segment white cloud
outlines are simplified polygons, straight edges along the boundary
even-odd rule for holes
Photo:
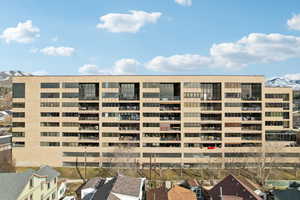
[[[79,68],[79,72],[80,74],[91,75],[95,75],[99,74],[106,75],[130,75],[135,74],[137,70],[140,65],[140,63],[134,59],[121,59],[115,62],[113,67],[109,69],[110,68],[101,68],[96,65],[92,64],[86,64]]]
[[[31,73],[33,75],[39,76],[48,75],[49,73],[47,71],[43,70],[39,70]]]
[[[26,22],[22,23],[23,22],[18,23],[16,27],[10,27],[5,29],[0,37],[6,41],[6,43],[9,43],[13,41],[15,42],[22,43],[29,43],[33,41],[34,39],[39,37],[40,36],[39,34],[40,30],[38,27],[34,27],[31,20],[27,20]]]
[[[296,15],[295,15],[290,19],[288,19],[287,24],[290,29],[296,30],[300,30],[300,14]]]
[[[300,73],[295,73],[297,74],[287,74],[283,77],[289,80],[300,80]]]
[[[210,65],[212,61],[210,57],[207,57],[195,54],[186,54],[182,55],[175,55],[168,57],[158,56],[154,58],[149,62],[146,64],[146,68],[156,71],[162,71],[169,72],[181,70],[194,70],[202,67],[206,67]]]
[[[250,65],[250,64],[267,63],[283,61],[293,58],[300,58],[300,37],[291,36],[279,34],[271,34],[253,33],[235,42],[215,44],[210,48],[210,54],[207,56],[197,54],[191,55],[192,54],[176,55],[168,57],[159,56],[154,58],[146,64],[146,68],[156,71],[165,71],[192,70],[196,70],[203,67],[219,67],[237,69]]]
[[[192,0],[175,0],[176,3],[183,6],[191,6],[192,4]]]
[[[44,48],[40,50],[40,52],[46,55],[53,56],[70,56],[74,53],[75,49],[70,47],[56,47],[50,46],[45,48]]]
[[[111,32],[118,33],[122,32],[135,33],[139,31],[141,27],[148,23],[156,23],[162,14],[159,12],[155,12],[149,13],[144,11],[140,11],[132,10],[128,12],[131,14],[111,13],[100,17],[100,21],[103,22],[99,24],[95,27],[102,29],[105,29]]]

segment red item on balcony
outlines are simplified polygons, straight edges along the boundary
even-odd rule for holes
[[[207,147],[207,149],[216,149],[216,147]]]

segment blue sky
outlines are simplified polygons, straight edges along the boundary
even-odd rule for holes
[[[18,70],[40,74],[160,74],[262,74],[268,77],[300,74],[300,10],[300,2],[296,0],[277,1],[271,0],[253,0],[249,1],[239,0],[176,0],[123,0],[112,0],[108,1],[90,0],[67,1],[55,0],[48,1],[28,0],[15,0],[2,3],[0,9],[0,71],[7,70]]]

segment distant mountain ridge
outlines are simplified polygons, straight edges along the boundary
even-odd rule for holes
[[[26,72],[10,70],[11,71],[1,71],[0,74],[0,87],[11,87],[11,81],[12,77],[17,76],[32,76],[32,74]]]
[[[271,79],[270,79],[266,81],[266,86],[273,87],[289,87],[294,89],[295,90],[300,90],[300,77],[299,80],[293,79],[291,79],[287,77],[276,77]]]

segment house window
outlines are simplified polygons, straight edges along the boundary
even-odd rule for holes
[[[30,182],[30,188],[34,187],[33,186],[33,179],[31,177]]]
[[[12,89],[13,97],[14,98],[25,98],[25,83],[13,83]]]
[[[51,182],[47,183],[47,188],[49,191],[50,187],[50,183]]]

